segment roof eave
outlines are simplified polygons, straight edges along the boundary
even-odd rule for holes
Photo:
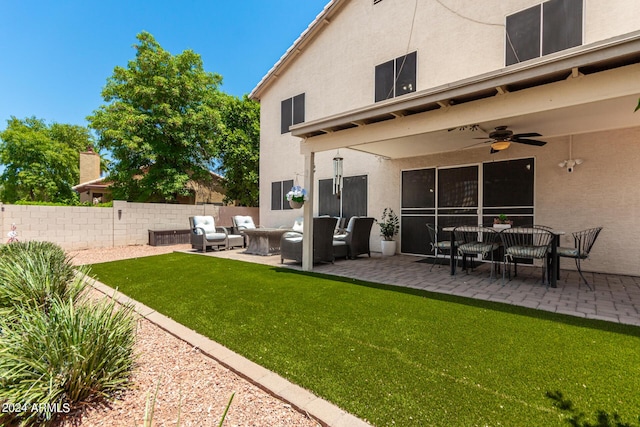
[[[312,41],[331,21],[332,17],[350,0],[331,0],[295,41],[278,61],[267,73],[250,93],[248,98],[259,101],[263,93],[273,81],[277,79],[304,49],[306,45]]]

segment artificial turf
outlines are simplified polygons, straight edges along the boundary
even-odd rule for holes
[[[580,410],[593,415],[598,409],[609,414],[619,413],[623,420],[637,420],[640,413],[640,328],[567,316],[514,306],[237,261],[177,253],[92,265],[95,278],[302,386],[377,426],[567,426],[565,416],[546,396],[547,392],[561,391]]]

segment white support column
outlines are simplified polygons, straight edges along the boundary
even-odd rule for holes
[[[303,237],[302,270],[305,271],[311,271],[313,268],[313,218],[315,193],[314,186],[314,163],[315,155],[314,151],[309,153],[305,153],[304,168],[304,187],[307,191],[308,199],[305,203],[303,208],[304,210],[303,216],[304,220],[303,225]]]

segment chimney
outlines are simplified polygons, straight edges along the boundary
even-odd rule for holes
[[[80,184],[100,178],[100,156],[95,152],[90,145],[85,152],[80,152],[79,157],[79,178]]]

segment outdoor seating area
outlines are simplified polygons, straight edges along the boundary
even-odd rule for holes
[[[468,273],[468,261],[489,261],[490,278],[495,277],[494,273],[496,269],[502,267],[502,283],[505,284],[505,276],[512,280],[511,269],[513,265],[514,277],[518,276],[518,263],[535,264],[536,259],[541,267],[541,283],[555,288],[560,277],[560,257],[574,258],[580,279],[578,283],[583,281],[589,289],[594,290],[581,272],[581,261],[588,258],[602,227],[597,227],[573,233],[575,247],[559,247],[560,238],[566,232],[542,225],[510,227],[512,226],[489,227],[464,225],[455,227],[446,227],[441,230],[449,233],[451,239],[445,244],[438,240],[434,224],[427,224],[431,238],[431,251],[435,254],[434,265],[437,260],[438,251],[450,251],[450,274],[455,276],[459,260],[462,260],[462,268]],[[455,250],[451,251],[452,246]]]
[[[197,249],[206,252],[208,248],[227,249],[235,247],[240,247],[244,245],[244,238],[242,235],[230,234],[227,228],[216,226],[213,216],[193,216],[188,218],[191,232],[190,237],[191,244],[193,249]]]

